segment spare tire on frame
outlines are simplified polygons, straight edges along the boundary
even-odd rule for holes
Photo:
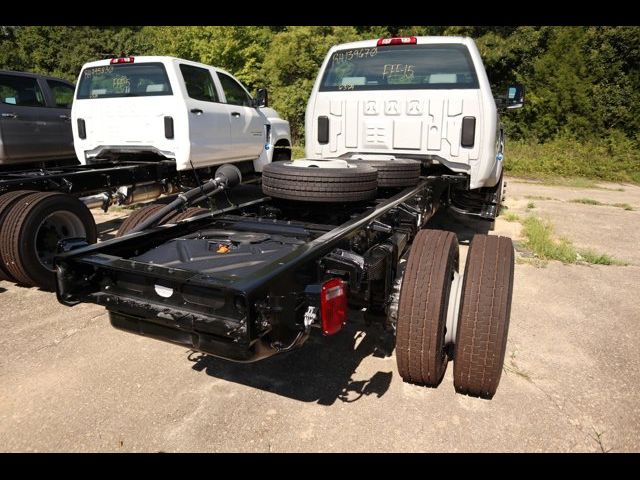
[[[264,193],[272,197],[288,200],[311,202],[352,202],[372,200],[376,197],[377,189],[377,173],[375,169],[366,165],[351,163],[341,160],[302,160],[272,163],[265,166],[262,173],[262,188]]]

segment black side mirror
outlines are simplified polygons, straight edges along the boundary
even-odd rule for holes
[[[256,96],[254,100],[254,105],[256,108],[259,107],[267,107],[268,105],[268,94],[267,89],[263,88],[261,88],[257,90]]]
[[[507,109],[515,109],[522,108],[524,104],[524,86],[517,84],[508,86],[505,105]]]

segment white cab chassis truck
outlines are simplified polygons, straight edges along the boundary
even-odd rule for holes
[[[504,151],[504,135],[496,105],[479,51],[472,39],[460,37],[404,37],[400,39],[369,40],[337,45],[329,50],[315,82],[306,111],[305,147],[307,159],[339,158],[350,161],[365,160],[413,159],[421,162],[425,172],[443,171],[464,175],[468,181],[451,191],[450,206],[459,213],[493,220],[497,214],[502,192],[502,178]],[[499,100],[509,108],[521,108],[523,101],[522,87],[509,87],[507,98]]]
[[[72,113],[72,122],[76,155],[82,164],[88,164],[115,157],[153,155],[159,158],[175,159],[178,171],[224,164],[251,161],[255,172],[261,172],[264,165],[274,160],[289,159],[291,145],[289,123],[281,119],[275,110],[266,107],[265,90],[259,92],[258,98],[253,98],[242,84],[229,73],[215,67],[168,56],[142,56],[96,61],[85,64],[79,76]]]
[[[307,113],[307,158],[264,165],[260,185],[241,185],[234,165],[222,165],[215,178],[155,211],[149,211],[143,221],[120,238],[92,246],[68,245],[65,253],[56,258],[58,300],[67,305],[85,302],[106,306],[112,326],[121,330],[158,339],[232,361],[252,362],[299,348],[312,336],[346,335],[341,342],[317,340],[315,361],[298,357],[289,364],[316,379],[331,369],[357,364],[340,356],[392,355],[377,338],[394,338],[398,375],[406,382],[434,388],[441,384],[448,363],[453,360],[453,384],[458,393],[488,399],[495,395],[502,372],[509,325],[514,273],[514,249],[510,238],[476,233],[470,241],[464,272],[460,271],[458,240],[453,232],[433,228],[428,221],[453,199],[450,191],[477,192],[500,185],[502,144],[496,109],[478,53],[470,39],[440,39],[407,37],[367,41],[333,47],[324,62],[310,100]],[[263,370],[281,394],[312,400],[330,401],[341,394],[317,387],[318,399],[281,379],[293,377],[281,364]],[[162,226],[162,219],[183,204],[208,195],[215,195],[217,209]],[[364,320],[359,328],[374,328],[354,353],[352,324]],[[235,377],[243,383],[260,387],[248,369]],[[482,211],[489,195],[480,195],[480,208],[471,202],[465,212]],[[518,88],[514,89],[510,104],[522,103]]]

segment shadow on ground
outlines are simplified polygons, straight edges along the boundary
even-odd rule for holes
[[[194,362],[193,369],[214,377],[241,384],[305,402],[316,402],[322,405],[331,405],[336,401],[353,402],[367,395],[375,395],[380,397],[386,393],[390,385],[392,377],[392,371],[377,371],[367,380],[353,380],[353,376],[363,359],[371,355],[383,357],[392,355],[395,339],[391,333],[384,332],[379,324],[375,323],[366,327],[359,314],[357,320],[351,321],[344,330],[332,337],[312,336],[302,348],[286,354],[281,354],[252,364],[238,364],[195,352],[189,354],[189,360]],[[489,233],[490,222],[454,218],[446,212],[439,212],[425,227],[451,231],[457,235],[459,243],[467,245],[475,233]]]
[[[369,379],[353,381],[352,377],[363,359],[371,355],[382,357],[389,356],[393,349],[393,338],[391,334],[384,332],[379,325],[372,325],[366,328],[362,322],[351,322],[339,333],[333,337],[312,336],[301,349],[278,355],[252,364],[241,364],[194,352],[189,355],[189,359],[194,362],[193,370],[204,371],[207,375],[259,389],[304,402],[316,402],[322,405],[331,405],[337,400],[345,402],[354,402],[367,395],[375,395],[379,398],[386,393],[390,385],[392,377],[392,371],[377,371]]]
[[[489,234],[491,223],[483,220],[477,220],[457,215],[446,209],[442,209],[435,214],[427,223],[426,228],[450,231],[456,234],[459,244],[468,244],[475,234]]]

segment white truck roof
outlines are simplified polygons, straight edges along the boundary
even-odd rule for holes
[[[474,41],[468,37],[454,36],[415,36],[418,44],[461,44],[468,45]],[[359,48],[376,47],[379,40],[377,39],[373,39],[369,40],[366,40],[346,43],[335,45],[331,48],[329,52],[337,50],[353,48]]]
[[[135,60],[131,63],[168,63],[179,62],[182,64],[186,64],[211,69],[217,72],[221,72],[233,76],[231,73],[221,68],[193,61],[171,56],[130,56]],[[113,59],[111,58],[104,59],[85,63],[82,69],[93,67],[110,65]],[[128,58],[127,56],[122,58]]]

